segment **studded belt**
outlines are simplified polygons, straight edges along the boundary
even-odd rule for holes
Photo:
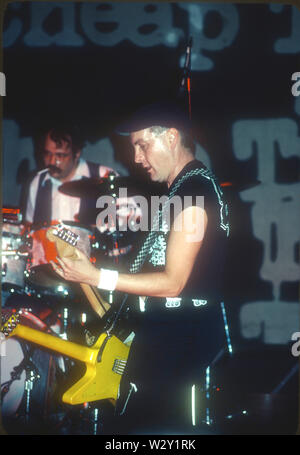
[[[200,307],[204,306],[208,304],[208,301],[203,299],[192,299],[194,298],[189,299],[185,299],[177,297],[173,298],[166,298],[165,307],[171,309],[177,308],[179,307],[188,300],[188,302],[192,304],[192,306],[196,307]]]

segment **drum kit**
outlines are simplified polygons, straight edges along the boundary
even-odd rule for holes
[[[59,223],[80,238],[80,248],[96,265],[100,261],[102,266],[128,264],[130,254],[134,249],[135,240],[132,232],[119,232],[118,227],[105,229],[101,232],[96,225],[86,225],[80,221],[56,220],[44,225],[32,225],[28,229],[23,223],[20,208],[6,207],[2,209],[3,218],[2,231],[2,315],[16,313],[20,315],[22,324],[65,340],[85,343],[91,335],[88,329],[95,316],[88,304],[82,300],[84,296],[77,284],[66,282],[53,271],[50,261],[56,261],[57,251],[55,244],[48,239],[47,230]],[[57,377],[63,377],[74,365],[73,360],[52,352],[17,336],[5,339],[5,355],[0,355],[1,367],[1,408],[3,422],[14,420],[16,416],[28,419],[33,415],[38,418],[48,416],[51,411],[51,405]],[[115,197],[118,187],[130,187],[129,198],[137,189],[128,178],[115,177],[115,178],[97,180],[89,179],[65,183],[60,187],[61,191],[71,196],[92,197],[96,194],[111,194]],[[107,296],[109,303],[113,302],[115,294],[110,292]],[[122,211],[122,216],[128,217],[133,214]],[[81,330],[80,336],[76,331]]]

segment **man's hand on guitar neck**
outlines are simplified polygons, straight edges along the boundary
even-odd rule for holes
[[[57,257],[58,265],[51,260],[51,264],[55,272],[67,281],[71,281],[88,284],[88,285],[97,287],[99,282],[100,276],[100,270],[98,269],[92,264],[87,256],[79,250],[76,250],[78,258],[77,260],[70,259],[66,258],[61,258]]]

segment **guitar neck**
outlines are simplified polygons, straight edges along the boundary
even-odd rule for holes
[[[67,230],[66,237],[60,238],[57,234],[57,229],[53,228],[49,228],[47,232],[47,237],[50,241],[55,243],[58,254],[61,258],[68,257],[69,259],[76,260],[78,259],[78,255],[77,250],[73,243],[69,244],[69,240],[74,234]],[[102,318],[110,308],[110,304],[103,299],[99,293],[97,288],[83,283],[80,283],[81,288],[83,291],[90,304],[99,317]],[[78,241],[73,239],[75,243]],[[56,234],[53,233],[56,232]]]
[[[23,325],[19,323],[15,329],[12,334],[31,342],[35,343],[44,347],[48,349],[53,350],[69,357],[91,364],[95,364],[97,358],[98,352],[97,346],[102,343],[99,343],[101,337],[105,338],[107,334],[102,334],[99,338],[95,345],[91,348],[74,343],[37,330],[31,328]]]
[[[111,305],[104,300],[101,296],[97,289],[97,288],[91,286],[83,283],[80,283],[81,288],[93,309],[98,315],[101,319],[106,313],[110,309]]]

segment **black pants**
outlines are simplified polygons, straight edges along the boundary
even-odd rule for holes
[[[140,319],[135,338],[131,347],[126,369],[121,384],[121,395],[118,404],[118,411],[122,413],[130,388],[132,391],[120,424],[121,433],[150,430],[155,426],[187,427],[192,424],[191,411],[191,393],[193,385],[197,385],[198,389],[205,383],[206,370],[220,351],[226,344],[224,324],[220,304],[209,304],[197,308],[189,304],[184,304],[178,308],[166,308],[162,305],[152,305],[151,310],[140,315]]]

